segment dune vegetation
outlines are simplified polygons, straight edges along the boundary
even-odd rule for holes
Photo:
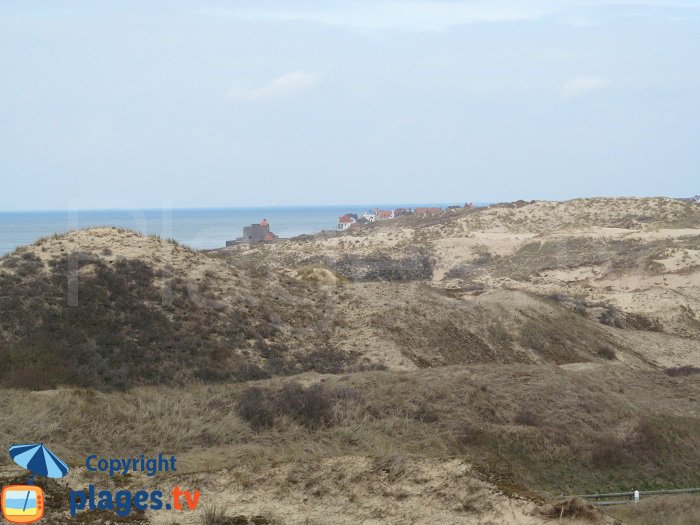
[[[660,199],[586,199],[564,202],[523,202],[447,212],[432,218],[402,217],[336,233],[201,252],[170,241],[113,228],[96,228],[43,239],[0,259],[0,414],[4,447],[17,440],[45,441],[74,468],[65,481],[47,486],[59,501],[63,490],[93,482],[83,463],[88,453],[121,456],[166,452],[179,456],[179,472],[154,479],[135,475],[98,482],[170,487],[174,481],[201,488],[206,506],[186,515],[152,512],[131,516],[135,523],[183,524],[278,523],[452,523],[541,524],[563,496],[594,492],[700,486],[700,207],[686,202]],[[609,513],[568,502],[569,523],[648,523],[662,511],[671,524],[693,523],[697,499],[666,497]],[[107,516],[87,512],[81,523],[103,523]],[[71,522],[57,505],[46,519]],[[19,475],[7,459],[4,476]]]

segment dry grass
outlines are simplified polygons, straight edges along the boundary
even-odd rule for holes
[[[290,393],[261,425],[239,408],[251,391],[246,385],[192,386],[186,389],[152,387],[105,394],[77,389],[27,394],[8,390],[0,401],[1,447],[19,441],[44,441],[76,466],[91,450],[113,455],[168,451],[183,456],[183,468],[196,471],[238,466],[249,469],[287,462],[311,462],[347,454],[387,459],[389,465],[405,455],[440,458],[467,457],[490,477],[547,492],[612,490],[637,485],[649,488],[698,484],[700,440],[696,402],[700,388],[692,378],[670,378],[661,372],[601,371],[588,375],[539,366],[501,365],[497,370],[483,364],[478,368],[447,368],[408,373],[368,372],[325,381],[322,386],[300,386],[275,380],[258,384],[261,401],[280,400],[280,393]],[[314,382],[314,376],[307,376],[302,383]],[[635,398],[635,406],[628,403],[625,397]],[[208,461],[210,449],[217,461]],[[395,467],[385,466],[390,472],[398,472]],[[625,396],[618,393],[624,384]]]
[[[639,503],[616,507],[610,507],[608,512],[628,525],[696,525],[700,523],[700,496],[694,495],[675,495],[671,496],[661,496],[642,498]]]

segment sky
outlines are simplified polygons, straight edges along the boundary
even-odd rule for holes
[[[700,193],[700,1],[495,0],[250,0],[149,0],[0,0],[0,210],[318,205],[361,203],[477,202],[629,195],[691,196]]]

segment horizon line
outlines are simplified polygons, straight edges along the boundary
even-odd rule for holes
[[[395,206],[399,207],[463,205],[469,201],[391,202],[340,203],[326,204],[273,204],[249,206],[155,206],[118,208],[49,208],[0,210],[0,214],[21,213],[67,213],[74,212],[143,211],[178,210],[247,210],[310,208],[324,208],[382,206],[390,207]],[[601,195],[573,196],[555,199],[549,198],[537,198],[531,199],[521,198],[509,200],[475,200],[470,202],[475,205],[487,205],[516,202],[520,200],[527,201],[552,202],[563,202],[580,199],[617,198],[666,198],[680,200],[697,197],[697,194],[688,196],[652,195],[628,195]]]
[[[333,204],[303,204],[244,206],[200,206],[170,207],[164,206],[160,207],[106,208],[63,208],[0,210],[0,214],[7,213],[54,213],[99,212],[120,211],[118,212],[151,211],[172,210],[185,211],[190,210],[194,211],[199,210],[258,210],[281,209],[308,208],[329,208],[352,207],[371,207],[384,206],[388,207],[397,206],[397,207],[434,206],[443,205],[441,206],[456,205],[451,202],[423,202],[367,203]],[[473,204],[478,205],[486,205],[498,202],[512,202],[510,201],[474,201]],[[462,206],[466,203],[460,201],[459,205]]]

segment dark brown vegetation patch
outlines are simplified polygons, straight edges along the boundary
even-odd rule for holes
[[[667,438],[664,434],[663,427],[656,422],[642,418],[625,431],[615,434],[611,433],[598,435],[593,441],[591,455],[591,463],[593,467],[605,469],[623,466],[635,461],[640,455],[657,454],[667,446]]]
[[[252,387],[241,393],[236,404],[236,413],[253,427],[257,429],[273,426],[279,418],[287,417],[304,426],[311,428],[319,428],[332,424],[335,406],[346,400],[354,400],[359,399],[360,395],[356,390],[345,388],[330,388],[321,383],[317,383],[307,387],[295,382],[290,382],[277,389],[258,387]]]
[[[666,368],[664,371],[666,374],[672,377],[680,377],[689,376],[693,375],[700,374],[700,368],[690,365],[683,366]]]
[[[641,314],[624,312],[612,305],[598,301],[589,301],[585,299],[577,298],[560,293],[548,295],[547,298],[559,304],[576,313],[590,318],[608,326],[612,326],[616,328],[660,332],[664,330],[659,322]]]
[[[398,257],[394,257],[380,253],[365,255],[359,255],[353,254],[345,255],[333,260],[327,258],[323,261],[326,266],[332,269],[351,281],[378,281],[405,282],[431,279],[433,274],[434,262],[427,254],[419,250],[412,250],[408,253],[403,253]]]

